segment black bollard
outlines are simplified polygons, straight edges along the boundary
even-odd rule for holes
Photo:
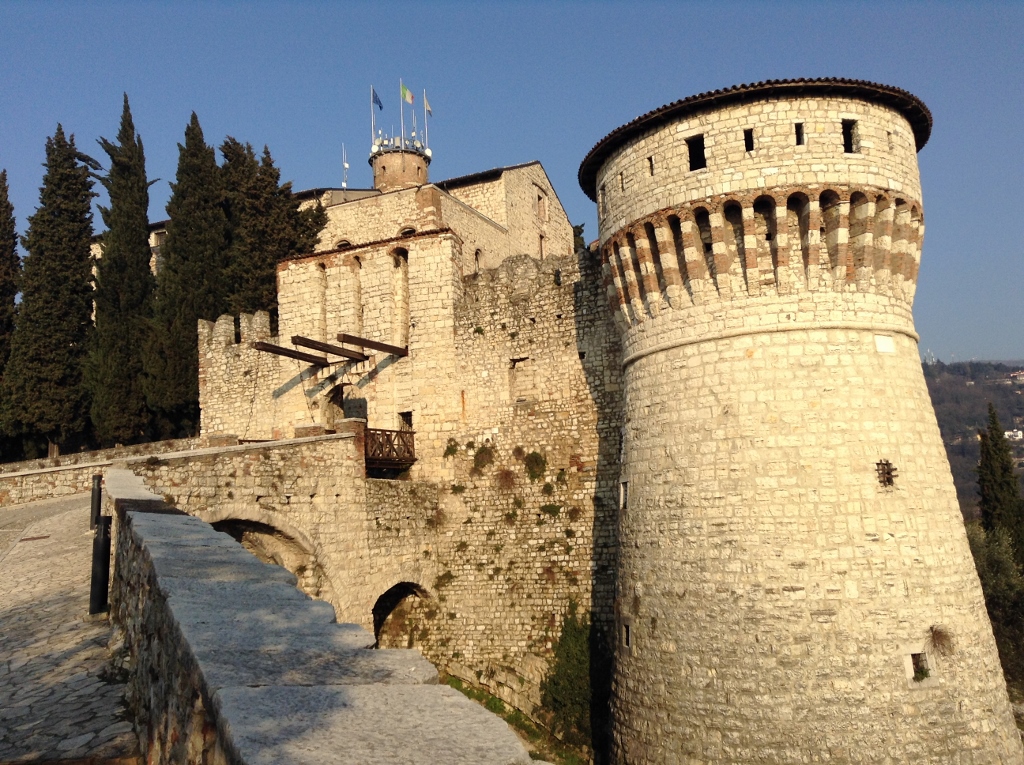
[[[89,613],[94,614],[105,612],[108,607],[108,597],[111,539],[111,524],[112,518],[108,516],[100,516],[97,521],[97,525],[93,545],[92,570]]]
[[[91,511],[90,518],[90,529],[95,529],[97,525],[101,512],[102,496],[102,474],[97,474],[92,477]]]

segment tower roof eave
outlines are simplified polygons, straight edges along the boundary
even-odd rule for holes
[[[596,177],[599,168],[611,154],[629,140],[648,130],[693,114],[737,103],[757,101],[779,96],[820,96],[837,95],[857,98],[890,106],[898,111],[908,120],[914,133],[916,148],[919,152],[928,140],[932,126],[932,113],[921,100],[907,91],[891,86],[860,80],[841,78],[802,79],[767,80],[751,84],[743,84],[691,96],[668,104],[649,112],[614,130],[599,141],[584,158],[578,172],[578,181],[583,191],[592,201],[596,201]]]

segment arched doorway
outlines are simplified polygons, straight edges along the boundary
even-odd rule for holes
[[[386,647],[412,647],[415,641],[416,625],[409,622],[410,604],[405,602],[411,597],[429,599],[429,593],[421,586],[412,582],[400,582],[387,590],[377,599],[372,609],[375,648],[381,647],[382,639]]]

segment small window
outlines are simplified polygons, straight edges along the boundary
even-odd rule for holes
[[[539,235],[538,250],[540,259],[543,259],[545,255],[545,238],[543,234]]]
[[[481,255],[482,254],[480,249],[477,249],[474,254],[474,272],[479,272]]]
[[[623,624],[623,643],[624,647],[631,648],[631,625],[627,622]]]
[[[886,134],[887,138],[888,149],[891,151],[894,149],[894,144],[893,133],[888,130]]]
[[[804,124],[799,122],[795,124],[795,141],[796,145],[800,146],[805,145],[804,130]]]
[[[692,171],[706,168],[705,146],[704,135],[700,134],[686,139],[689,157],[689,169]]]
[[[744,129],[744,143],[746,152],[752,152],[754,149],[754,133],[753,129]]]
[[[417,166],[417,177],[421,177],[422,175],[422,167]]]
[[[876,463],[876,473],[880,485],[887,488],[893,487],[895,483],[895,479],[898,474],[898,469],[889,461],[884,459]]]
[[[619,174],[620,187],[620,191],[624,191],[624,175],[621,171]]]
[[[336,243],[335,247],[340,250],[350,248],[352,247],[352,243],[346,239],[341,239]]]
[[[911,658],[913,673],[913,681],[919,683],[927,679],[931,675],[927,654],[923,653],[912,653]]]
[[[400,430],[407,431],[413,431],[413,413],[410,411],[399,413],[400,426]]]
[[[628,482],[622,481],[620,484],[620,510],[626,510],[628,505]]]
[[[860,146],[858,124],[856,120],[843,120],[842,125],[843,145],[844,153],[860,153]]]
[[[605,186],[601,185],[599,192],[599,204],[600,212],[602,216],[607,214],[606,191]]]
[[[649,175],[652,176],[654,175],[654,167],[653,156],[649,156],[647,159]]]
[[[405,237],[414,235],[416,232],[415,228],[411,227],[405,227],[399,231],[399,236]]]

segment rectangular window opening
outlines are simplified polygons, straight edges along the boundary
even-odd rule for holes
[[[623,626],[623,643],[626,648],[631,648],[631,628],[630,624],[626,623]]]
[[[926,653],[912,653],[911,658],[914,673],[913,678],[914,682],[920,682],[926,679],[930,676],[930,670]]]
[[[692,171],[706,168],[705,144],[704,135],[700,134],[686,139],[689,157],[689,169]]]
[[[858,128],[858,124],[856,120],[843,119],[842,122],[842,129],[844,153],[860,153],[860,145]]]
[[[399,412],[400,426],[400,430],[410,431],[413,430],[413,411]]]
[[[653,156],[649,156],[647,159],[648,165],[649,175],[652,176],[654,175],[654,167]]]
[[[628,482],[624,481],[620,483],[620,510],[627,510],[628,500]]]
[[[542,233],[539,237],[539,256],[542,260],[545,256],[545,238]]]
[[[795,123],[795,141],[797,146],[805,145],[804,132],[804,123]]]
[[[599,192],[599,206],[602,217],[607,214],[606,190],[604,185],[601,185]]]
[[[624,175],[621,171],[619,174],[620,187],[620,191],[624,191]]]
[[[754,149],[754,133],[753,129],[744,129],[744,143],[746,152],[752,152]]]

